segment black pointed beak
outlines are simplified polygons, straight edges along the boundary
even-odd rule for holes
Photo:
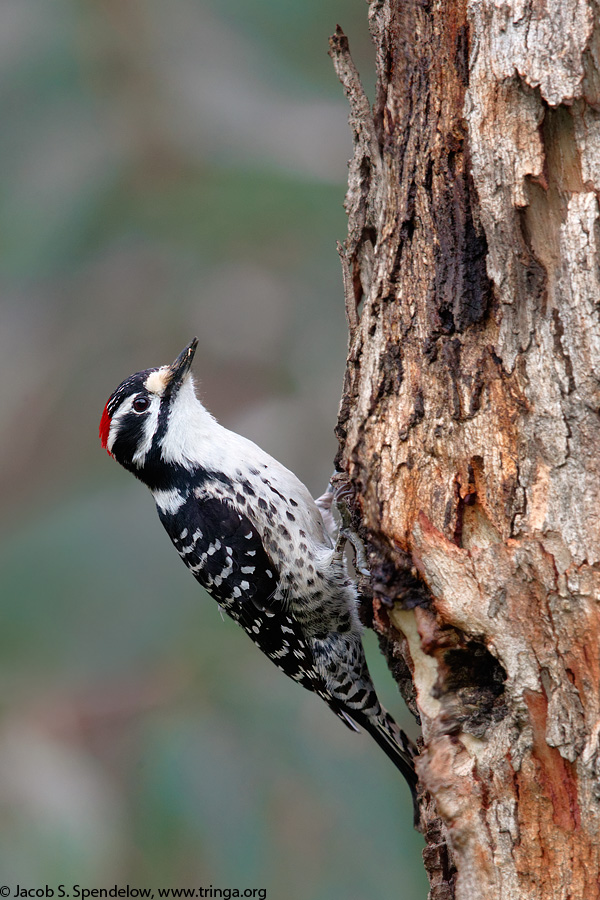
[[[190,343],[179,355],[169,367],[168,388],[171,390],[182,384],[191,367],[198,342],[196,336]]]

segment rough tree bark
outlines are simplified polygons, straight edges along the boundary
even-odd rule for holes
[[[417,765],[424,793],[425,860],[432,884],[430,897],[590,900],[600,896],[599,850],[600,770],[600,297],[599,248],[600,132],[599,15],[596,0],[371,0],[370,25],[377,52],[377,96],[371,112],[340,28],[331,40],[331,54],[350,103],[354,142],[347,198],[349,233],[340,251],[351,336],[345,390],[339,418],[340,466],[355,488],[356,515],[367,540],[374,577],[373,622],[406,699],[422,722],[424,747]]]

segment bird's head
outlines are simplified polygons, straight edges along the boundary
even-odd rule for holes
[[[119,463],[145,481],[144,471],[169,456],[165,452],[168,433],[177,427],[177,419],[186,413],[186,409],[199,404],[195,396],[193,381],[190,370],[197,344],[195,337],[171,365],[141,371],[124,380],[110,397],[104,409],[100,423],[99,434],[102,445]]]

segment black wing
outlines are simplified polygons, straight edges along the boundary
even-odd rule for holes
[[[176,514],[166,514],[158,507],[159,516],[180,555],[197,580],[235,621],[239,623],[259,648],[287,675],[328,700],[329,695],[321,678],[315,669],[311,649],[306,643],[300,626],[288,613],[281,601],[274,597],[280,582],[279,571],[264,546],[259,533],[247,516],[225,500],[215,497],[198,498],[191,496]]]
[[[216,497],[198,498],[192,495],[176,514],[165,514],[158,508],[159,516],[175,547],[200,584],[229,612],[251,601],[258,609],[264,610],[275,592],[279,581],[278,570],[265,550],[259,534],[249,518],[226,501]]]

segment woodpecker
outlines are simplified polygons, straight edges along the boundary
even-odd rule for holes
[[[141,371],[124,380],[107,401],[99,427],[101,443],[108,453],[150,489],[161,521],[176,549],[195,578],[275,665],[296,682],[318,695],[349,728],[357,732],[360,725],[372,736],[406,778],[415,802],[417,781],[413,761],[416,749],[378,700],[365,660],[357,611],[357,589],[347,573],[341,538],[335,545],[328,508],[331,497],[316,501],[295,475],[251,441],[221,426],[197,398],[190,370],[197,344],[196,337],[170,365]]]

